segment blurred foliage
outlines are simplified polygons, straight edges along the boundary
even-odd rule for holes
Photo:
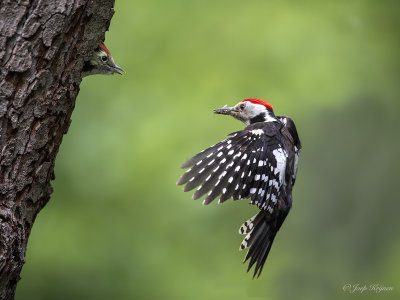
[[[400,250],[397,183],[399,179],[399,140],[398,126],[400,81],[400,5],[398,1],[199,1],[174,0],[170,1],[117,0],[114,17],[106,41],[117,63],[128,72],[125,76],[93,76],[83,80],[69,133],[65,136],[57,159],[53,198],[38,216],[29,241],[26,261],[15,299],[342,299],[356,296],[341,290],[345,284],[376,284],[395,287],[393,292],[363,292],[362,299],[399,298]],[[303,143],[303,149],[292,211],[277,237],[262,275],[258,280],[252,280],[241,263],[245,253],[237,252],[242,237],[237,232],[238,226],[257,211],[246,200],[203,206],[174,184],[182,173],[178,166],[192,155],[244,126],[238,121],[211,113],[214,108],[234,104],[246,97],[258,97],[271,101],[277,114],[289,115],[295,120]]]

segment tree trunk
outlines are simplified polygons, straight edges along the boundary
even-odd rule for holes
[[[114,0],[77,0],[73,1],[39,0],[0,0],[0,191],[0,299],[13,299],[20,272],[25,260],[26,245],[35,217],[48,201],[52,192],[50,182],[53,178],[54,162],[63,136],[67,131],[81,80],[81,71],[84,61],[88,59],[104,37],[113,13]]]

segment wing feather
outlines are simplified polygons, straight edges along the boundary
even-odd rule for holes
[[[181,168],[186,168],[190,167],[194,165],[199,161],[204,159],[211,154],[212,154],[216,151],[219,151],[219,149],[222,145],[222,147],[226,144],[227,140],[228,139],[226,139],[200,152],[196,155],[189,159],[181,165]]]
[[[207,173],[207,176],[200,187],[195,193],[193,197],[195,200],[201,197],[205,194],[210,191],[210,195],[208,195],[204,203],[207,204],[211,202],[218,194],[213,198],[212,194],[214,189],[219,185],[221,179],[226,175],[228,170],[234,165],[237,158],[237,153],[239,148],[242,143],[242,138],[229,142],[220,158],[216,158],[212,166],[209,166]],[[216,155],[219,155],[219,151]],[[228,146],[232,145],[232,147]]]
[[[251,149],[249,158],[246,163],[244,167],[244,168],[239,171],[239,179],[237,184],[235,187],[235,191],[233,195],[233,199],[235,200],[248,198],[247,193],[248,195],[248,189],[250,181],[251,183],[252,177],[252,169],[254,165],[258,163],[258,158],[259,160],[260,153],[255,150],[256,148],[252,146],[249,150]]]
[[[267,209],[267,205],[278,198],[283,181],[279,179],[284,177],[286,162],[283,153],[282,142],[278,140],[279,134],[274,134],[274,130],[279,130],[281,124],[272,122],[270,123],[257,123],[250,125],[243,130],[231,134],[227,139],[204,150],[182,164],[182,168],[191,167],[178,181],[178,185],[186,184],[184,190],[189,191],[199,186],[192,198],[197,199],[208,193],[203,203],[208,204],[220,195],[219,203],[223,202],[230,198],[237,199],[251,198],[251,203],[256,205],[262,209]]]

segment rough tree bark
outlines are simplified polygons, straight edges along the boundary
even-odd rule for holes
[[[81,70],[84,63],[103,39],[113,13],[114,0],[0,0],[0,228],[0,299],[13,299],[20,272],[25,260],[26,245],[35,217],[48,201],[52,192],[50,181],[53,177],[54,162],[63,136],[67,131],[81,80]]]

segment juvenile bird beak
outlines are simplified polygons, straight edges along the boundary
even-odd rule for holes
[[[218,114],[231,115],[234,110],[234,107],[227,107],[226,105],[222,108],[216,109],[215,108],[214,113]]]
[[[124,73],[126,73],[122,68],[117,65],[114,65],[113,67],[115,71],[115,73],[117,73],[121,75]]]

